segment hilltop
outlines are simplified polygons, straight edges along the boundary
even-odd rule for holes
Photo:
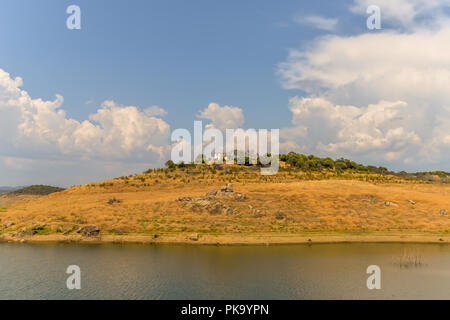
[[[21,188],[13,190],[7,193],[10,195],[48,195],[52,193],[63,191],[65,189],[61,188],[52,186],[42,185],[32,185],[30,186]]]
[[[447,210],[450,210],[450,184],[446,183],[447,173],[405,174],[394,173],[375,167],[364,167],[345,159],[333,160],[333,164],[326,158],[317,158],[291,154],[280,156],[280,171],[274,176],[261,176],[258,166],[245,165],[193,164],[169,164],[170,168],[149,170],[142,174],[121,177],[110,180],[78,186],[43,196],[21,197],[0,210],[0,231],[4,241],[51,241],[121,242],[168,243],[198,243],[211,244],[290,243],[332,241],[432,241],[443,242],[450,240],[450,221]]]

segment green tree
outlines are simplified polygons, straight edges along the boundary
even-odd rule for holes
[[[171,160],[168,160],[165,164],[166,167],[169,168],[173,168],[175,167],[175,163]]]

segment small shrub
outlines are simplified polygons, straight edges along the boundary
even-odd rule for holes
[[[115,197],[108,200],[108,202],[109,205],[112,205],[116,203],[121,203],[122,201],[118,199],[116,199]]]

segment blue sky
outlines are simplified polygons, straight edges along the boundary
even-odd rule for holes
[[[285,59],[288,50],[324,33],[314,28],[293,22],[296,15],[321,14],[333,16],[346,14],[349,21],[358,22],[364,28],[365,20],[348,12],[345,2],[337,3],[326,1],[210,1],[47,1],[2,1],[0,17],[0,36],[5,42],[0,54],[1,67],[13,76],[24,78],[24,88],[34,97],[53,99],[56,92],[64,96],[64,108],[70,117],[81,120],[92,114],[103,100],[112,99],[121,104],[144,107],[156,104],[166,109],[172,126],[190,126],[198,109],[203,108],[211,101],[245,108],[249,126],[264,127],[287,125],[290,121],[290,111],[285,107],[292,93],[283,89],[276,74],[277,65]],[[78,31],[66,29],[65,22],[68,16],[65,11],[70,4],[78,4],[82,11],[82,29]],[[348,32],[360,29],[355,22]],[[274,117],[280,118],[274,123]]]
[[[192,128],[195,119],[217,127],[225,119],[245,128],[281,128],[281,151],[294,151],[334,157],[347,157],[369,164],[383,165],[396,170],[450,170],[449,106],[450,60],[445,42],[448,29],[448,1],[403,0],[293,1],[252,0],[248,1],[163,1],[3,0],[0,5],[0,126],[0,185],[18,185],[44,183],[65,186],[137,172],[165,163],[170,149],[170,132],[177,128]],[[381,7],[382,30],[366,29],[366,8],[370,3]],[[68,30],[66,8],[74,3],[81,8],[81,30]],[[148,111],[153,106],[162,112]]]

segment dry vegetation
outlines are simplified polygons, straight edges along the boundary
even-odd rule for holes
[[[40,197],[34,196],[0,196],[0,232],[5,240],[23,238],[27,231],[33,230],[34,238],[45,235],[53,235],[59,238],[80,236],[76,232],[84,226],[95,225],[101,230],[101,237],[118,236],[129,238],[147,236],[156,241],[167,239],[179,242],[187,239],[194,233],[198,234],[199,244],[204,239],[226,242],[252,242],[257,236],[263,242],[271,242],[271,238],[282,237],[287,241],[297,242],[300,236],[308,238],[318,235],[393,235],[431,234],[444,238],[450,231],[450,219],[446,210],[450,210],[450,185],[371,173],[330,171],[304,172],[285,168],[274,176],[261,176],[257,167],[199,165],[195,167],[153,170],[141,175],[123,177],[98,183],[72,187],[64,191]],[[214,202],[232,208],[232,212],[209,212],[198,206],[188,206],[182,201],[175,201],[181,197],[204,197],[209,190],[218,188],[232,182],[235,192],[247,197],[242,201],[237,201],[232,197],[215,197]]]

